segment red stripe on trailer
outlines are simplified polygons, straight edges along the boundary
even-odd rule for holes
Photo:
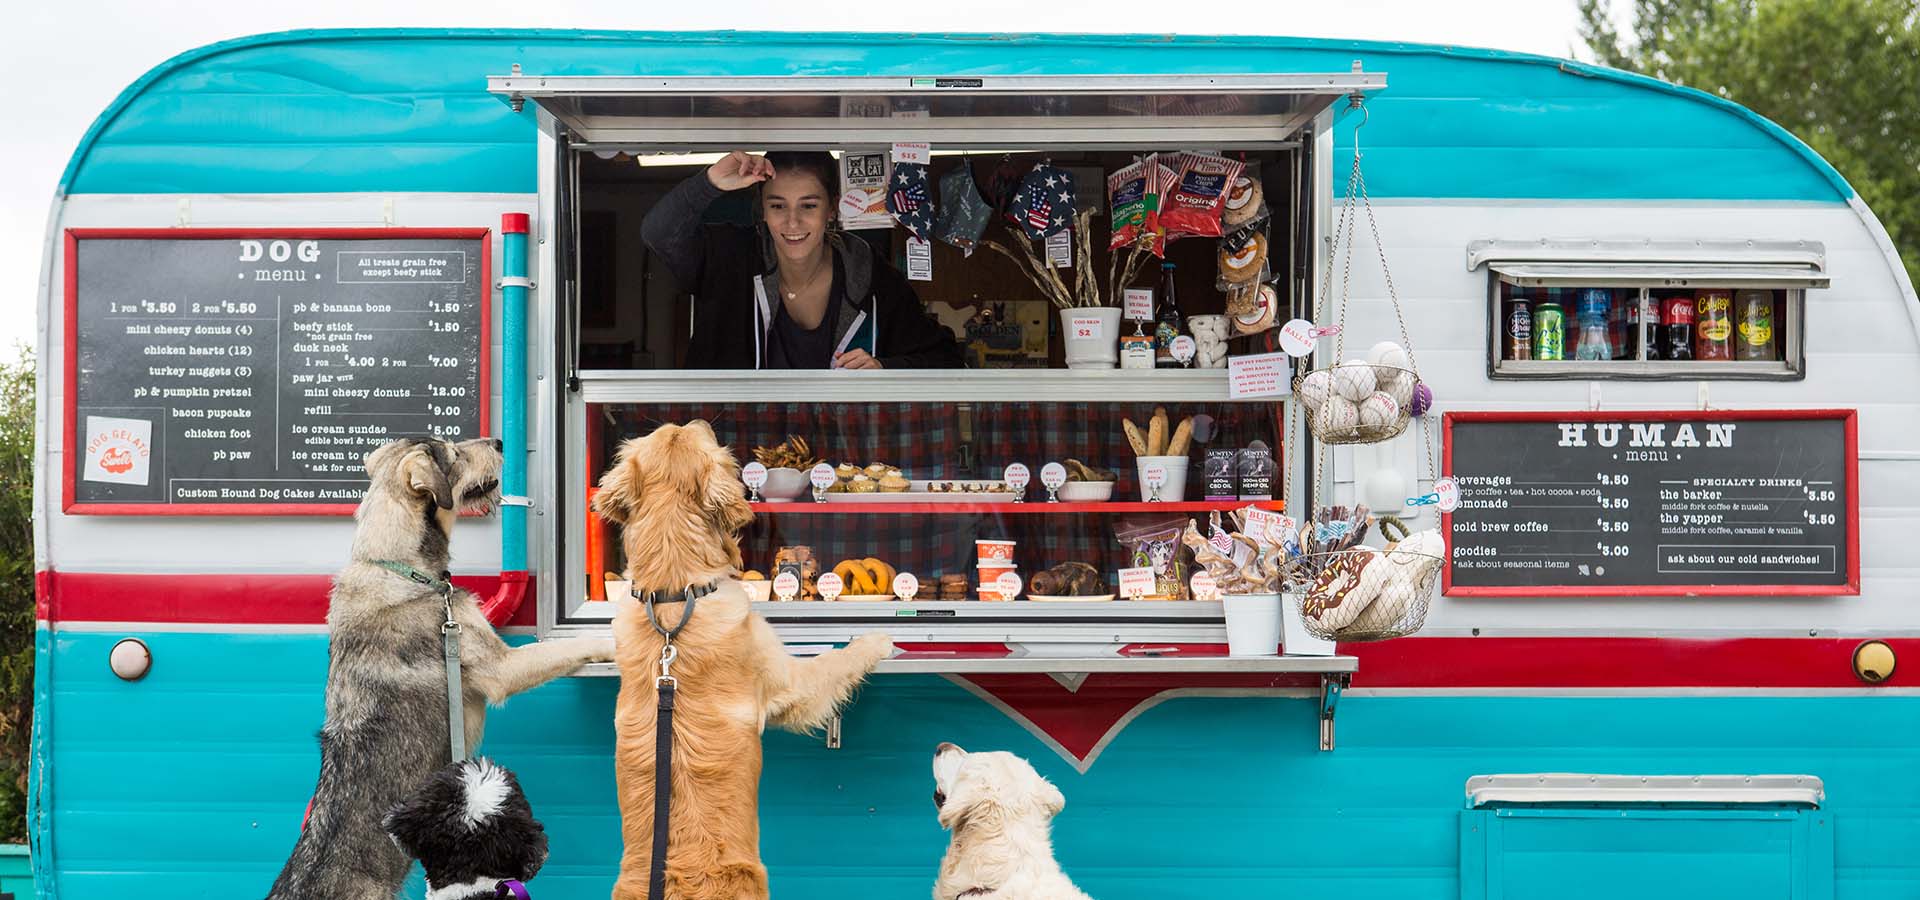
[[[1374,644],[1341,644],[1338,651],[1359,657],[1354,687],[1439,688],[1624,688],[1647,687],[1754,688],[1859,688],[1867,686],[1854,675],[1852,653],[1865,637],[1763,637],[1712,639],[1617,637],[1412,637]],[[1920,637],[1882,638],[1898,655],[1920,660]],[[1911,666],[1901,666],[1880,686],[1896,687],[1918,683]]]
[[[332,576],[321,574],[177,574],[159,575],[46,571],[39,573],[41,618],[57,622],[114,622],[192,624],[324,625]],[[452,581],[484,602],[496,596],[504,580],[525,579],[529,593],[533,590],[532,577],[519,572],[502,575],[455,575]],[[505,626],[536,626],[537,605],[521,602]]]

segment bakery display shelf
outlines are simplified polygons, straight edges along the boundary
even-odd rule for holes
[[[1283,501],[1243,501],[1237,500],[1158,502],[1118,501],[1105,502],[1055,503],[1031,500],[1023,503],[917,503],[913,502],[848,504],[822,503],[802,500],[782,503],[753,503],[752,508],[758,514],[782,515],[939,514],[1115,514],[1155,512],[1173,512],[1182,513],[1224,511],[1252,506],[1280,512],[1284,506]]]

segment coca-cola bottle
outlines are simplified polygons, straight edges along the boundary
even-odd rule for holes
[[[1685,294],[1678,294],[1661,300],[1664,331],[1662,342],[1662,358],[1671,361],[1689,361],[1694,359],[1693,347],[1694,339],[1693,327],[1695,310],[1693,297]]]
[[[1636,332],[1636,340],[1645,344],[1645,360],[1659,360],[1663,358],[1664,350],[1664,319],[1661,299],[1650,296],[1645,302],[1640,316],[1644,327]]]

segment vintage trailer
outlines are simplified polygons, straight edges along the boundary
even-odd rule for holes
[[[1450,47],[1294,39],[404,30],[281,33],[222,43],[178,56],[129,87],[83,138],[56,192],[43,262],[36,530],[39,606],[31,832],[42,898],[260,896],[294,841],[317,766],[328,575],[345,560],[361,452],[392,434],[499,435],[508,445],[507,508],[458,530],[455,569],[517,641],[606,629],[619,542],[584,506],[614,443],[663,422],[705,416],[740,453],[800,435],[828,462],[898,466],[916,480],[1000,479],[1003,466],[1077,458],[1121,472],[1120,496],[1096,503],[998,505],[999,496],[763,505],[744,542],[749,566],[772,574],[778,549],[807,544],[822,563],[877,555],[923,580],[915,602],[765,604],[797,653],[883,628],[902,646],[825,736],[770,735],[761,803],[765,856],[780,898],[925,896],[946,841],[928,806],[930,752],[938,741],[1023,754],[1066,793],[1056,855],[1093,897],[1869,896],[1920,889],[1904,852],[1920,838],[1920,704],[1897,657],[1920,649],[1919,575],[1898,543],[1920,520],[1914,427],[1920,346],[1914,289],[1877,219],[1829,164],[1772,123],[1712,96],[1576,62]],[[1385,338],[1407,343],[1436,405],[1386,444],[1329,448],[1310,437],[1291,398],[1230,397],[1226,370],[1060,369],[1059,325],[1007,260],[936,246],[922,299],[970,341],[966,372],[716,372],[684,358],[689,306],[637,237],[641,214],[672,184],[728,149],[885,150],[892,142],[930,143],[936,177],[969,157],[984,188],[1043,159],[1076,173],[1082,206],[1103,204],[1105,176],[1140,153],[1206,149],[1259,165],[1270,210],[1268,263],[1283,313],[1343,325],[1311,363],[1328,366]],[[1111,580],[1156,524],[1247,504],[1208,499],[1196,464],[1182,502],[1142,502],[1117,424],[1158,407],[1209,420],[1216,447],[1276,446],[1286,512],[1357,501],[1447,535],[1453,558],[1418,634],[1313,653],[1289,631],[1282,656],[1228,657],[1219,602],[974,600],[974,540],[1014,538],[1026,572],[1083,559]],[[539,897],[603,897],[620,850],[610,757],[615,677],[594,670],[541,688],[492,715],[483,751],[517,770],[554,840]],[[1181,313],[1219,313],[1210,240],[1171,244]],[[1370,200],[1342,214],[1357,147]],[[939,599],[939,575],[964,574],[966,599]],[[1273,350],[1268,331],[1234,342],[1237,356]]]

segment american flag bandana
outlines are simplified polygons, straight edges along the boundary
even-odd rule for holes
[[[1050,164],[1042,164],[1034,168],[1021,182],[1008,211],[1009,218],[1031,239],[1042,239],[1069,229],[1075,213],[1075,186],[1071,174]]]
[[[924,164],[896,162],[887,197],[887,209],[901,225],[907,228],[916,239],[928,240],[932,230],[934,206],[930,195],[927,168]]]

